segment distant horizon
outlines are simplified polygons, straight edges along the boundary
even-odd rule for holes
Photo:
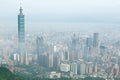
[[[87,31],[89,28],[90,32],[91,30],[96,31],[101,30],[105,31],[110,29],[113,30],[115,26],[115,30],[120,30],[120,10],[119,12],[120,5],[120,1],[118,0],[105,0],[107,1],[101,0],[97,0],[99,1],[94,0],[88,1],[90,0],[80,0],[82,1],[76,0],[58,0],[60,1],[52,0],[41,0],[37,1],[29,0],[22,0],[23,14],[24,12],[25,18],[25,29],[28,33],[29,32],[33,30],[33,32],[36,31],[73,31]],[[14,0],[10,1],[6,0],[2,1],[0,1],[1,5],[0,6],[0,11],[1,15],[0,16],[0,26],[1,30],[13,31],[17,32],[18,25],[17,16],[19,13],[20,4],[19,0]],[[6,7],[9,6],[11,7]],[[108,27],[109,26],[111,27]]]
[[[47,32],[70,32],[68,31],[72,32],[76,32],[80,31],[81,32],[86,32],[84,33],[89,32],[101,32],[99,33],[105,32],[103,33],[112,32],[119,33],[120,29],[120,25],[118,24],[105,24],[95,23],[97,24],[91,23],[29,23],[25,24],[25,29],[26,33],[32,33],[30,32],[34,33]],[[0,30],[0,34],[3,33],[3,34],[10,33],[17,33],[18,31],[18,27],[16,23],[16,25],[12,24],[10,25],[3,25],[1,26],[0,24],[1,29]],[[10,26],[6,28],[5,26]]]

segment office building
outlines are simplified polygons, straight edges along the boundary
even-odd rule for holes
[[[48,65],[48,67],[53,67],[53,60],[54,48],[53,44],[49,44],[48,47],[48,53],[47,51],[48,55],[47,53],[48,61],[47,59]]]
[[[24,63],[25,65],[29,65],[29,63],[28,52],[26,52],[24,56],[25,58],[24,59]]]
[[[86,65],[86,74],[92,74],[93,72],[93,63],[91,62],[87,62]]]
[[[86,74],[86,65],[84,61],[80,61],[78,64],[78,72],[81,76],[82,75]]]
[[[93,47],[98,48],[99,46],[99,33],[94,33],[93,36]]]
[[[36,54],[34,55],[37,55],[37,60],[38,64],[43,65],[44,63],[43,64],[44,60],[42,57],[44,56],[44,40],[42,36],[41,37],[37,37],[36,40]]]
[[[44,53],[44,39],[41,35],[41,37],[37,37],[36,40],[36,52],[39,56],[40,55]]]
[[[66,50],[64,52],[64,59],[65,61],[69,61],[69,52],[70,51]]]
[[[70,70],[70,65],[68,64],[61,63],[60,67],[60,71],[65,72],[71,71]]]
[[[77,75],[77,63],[72,63],[70,69],[71,67],[71,72],[75,75]]]
[[[93,42],[92,37],[91,39],[90,37],[86,39],[86,47],[92,47],[93,46]]]
[[[47,54],[47,57],[48,67],[51,67],[52,69],[53,65],[53,54]]]

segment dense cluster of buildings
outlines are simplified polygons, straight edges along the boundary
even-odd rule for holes
[[[12,41],[13,39],[13,42],[10,46],[5,49],[0,49],[0,64],[7,64],[11,66],[20,65],[29,65],[35,63],[47,68],[51,68],[56,72],[51,72],[47,73],[47,77],[48,77],[52,78],[56,76],[56,77],[60,78],[61,76],[65,77],[69,77],[82,78],[89,76],[94,77],[101,77],[105,78],[120,77],[119,71],[120,61],[120,45],[112,44],[103,39],[102,40],[99,33],[93,33],[93,35],[90,34],[86,36],[87,35],[81,36],[74,32],[71,37],[70,32],[64,32],[57,34],[57,32],[51,34],[47,33],[40,33],[42,34],[35,36],[34,34],[31,38],[31,36],[27,36],[25,40],[25,32],[24,16],[22,12],[22,6],[20,9],[20,12],[18,16],[18,38],[15,37],[8,41]],[[58,35],[56,36],[58,37],[50,35]],[[18,39],[18,42],[16,42],[16,39]]]

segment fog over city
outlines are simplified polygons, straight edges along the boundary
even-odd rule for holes
[[[120,80],[120,0],[0,0],[0,80]]]

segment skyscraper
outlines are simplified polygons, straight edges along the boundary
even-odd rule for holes
[[[100,46],[99,33],[94,33],[93,36],[93,45],[94,53],[93,51],[94,56],[97,56],[100,52],[100,48],[99,50]]]
[[[90,37],[86,39],[86,45],[84,49],[84,58],[88,59],[92,54],[93,48],[93,42],[92,37],[91,39]]]
[[[93,47],[98,48],[99,46],[99,33],[94,33],[93,38]]]
[[[86,72],[86,64],[84,62],[80,62],[79,65],[80,71],[78,72],[82,75],[84,75]]]
[[[47,55],[45,54],[44,45],[44,39],[41,35],[41,37],[38,36],[36,39],[36,48],[37,60],[38,63],[43,66],[46,66],[45,61],[45,59]]]
[[[47,57],[48,61],[47,59],[48,64],[47,62],[49,68],[50,66],[52,69],[53,65],[53,54],[49,53],[48,52]]]
[[[93,43],[92,38],[90,38],[90,37],[86,39],[86,47],[92,47]]]
[[[71,66],[71,71],[73,74],[77,75],[77,63],[72,63]]]
[[[18,48],[19,52],[18,50],[20,57],[20,64],[23,64],[28,65],[29,64],[28,61],[28,53],[27,55],[26,51],[25,47],[26,49],[25,44],[25,23],[23,11],[22,7],[20,5],[20,12],[18,16]]]
[[[64,59],[65,61],[69,61],[69,52],[70,51],[66,50],[64,52]]]
[[[24,15],[22,11],[23,11],[22,7],[20,7],[20,12],[18,16],[18,39],[19,49],[19,53],[23,53],[25,48],[25,33],[24,26],[25,28],[24,21]]]
[[[74,60],[78,60],[79,58],[78,56],[80,48],[79,44],[80,46],[79,38],[74,32],[72,39],[71,47],[71,51],[69,52],[72,52],[73,58]]]
[[[51,67],[52,69],[53,65],[53,60],[54,62],[53,57],[54,51],[54,47],[53,43],[49,44],[48,47],[47,57],[47,61],[48,67]]]
[[[44,39],[41,35],[41,37],[37,37],[36,40],[36,52],[39,56],[40,55],[44,53]]]

